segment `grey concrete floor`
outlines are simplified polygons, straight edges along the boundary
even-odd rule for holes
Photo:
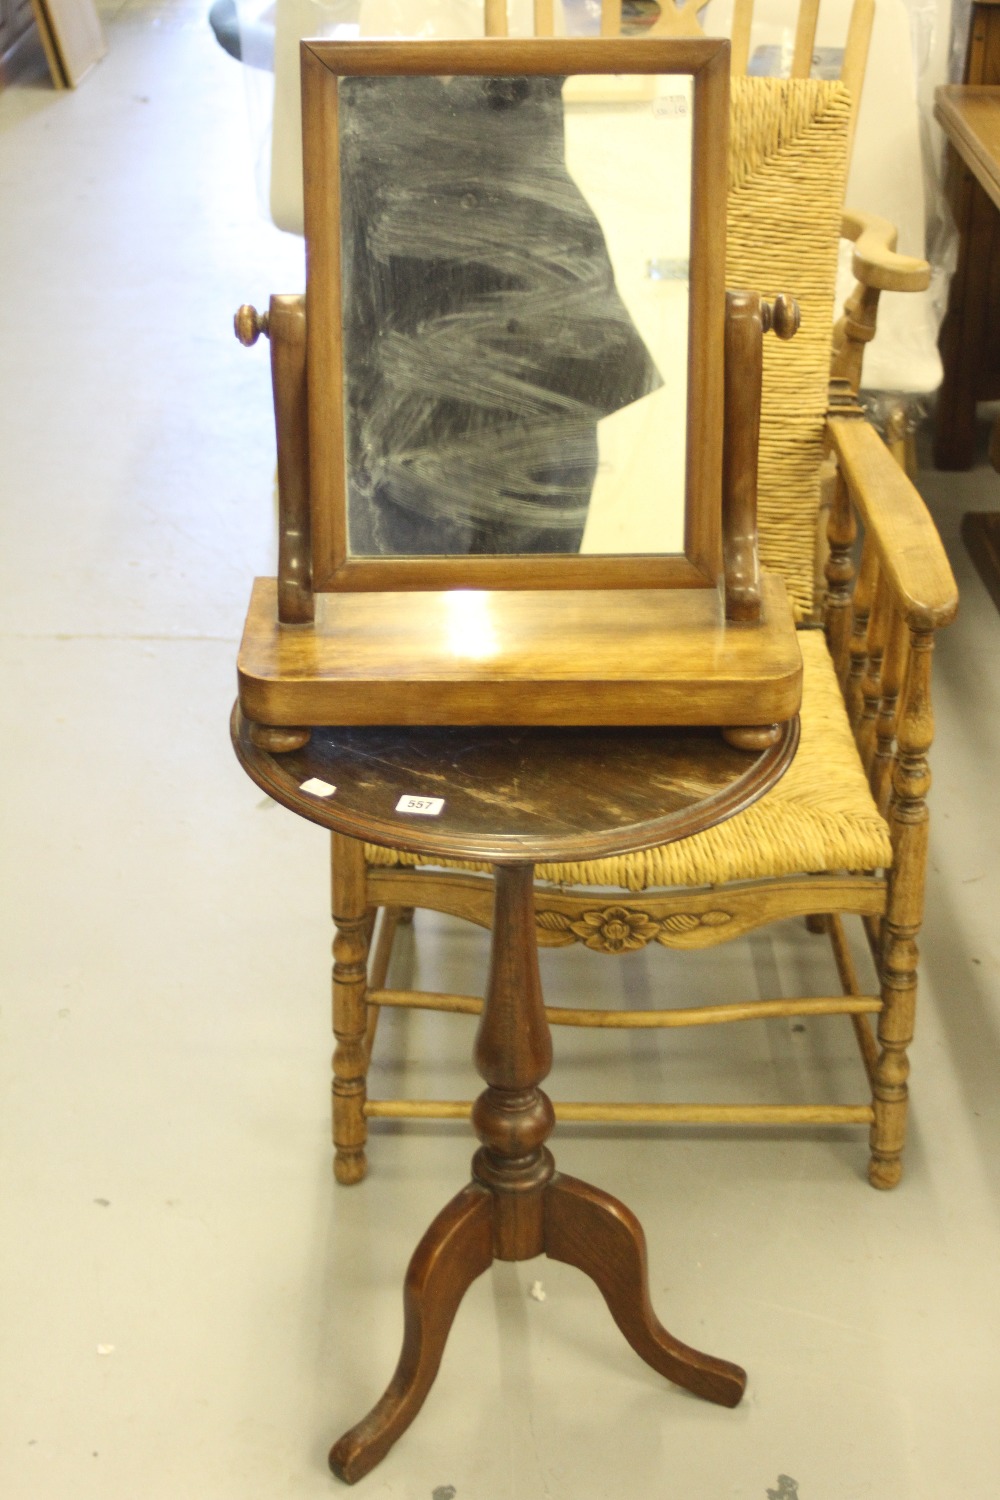
[[[302,286],[302,249],[256,216],[241,71],[214,45],[199,6],[127,3],[106,7],[111,53],[77,93],[57,95],[36,79],[0,94],[0,381],[3,912],[0,1494],[7,1500],[306,1500],[338,1491],[324,1464],[328,1444],[380,1394],[398,1352],[403,1266],[426,1222],[467,1177],[469,1131],[436,1124],[374,1130],[368,1181],[336,1190],[329,1173],[326,842],[320,832],[267,803],[236,767],[226,737],[237,641],[252,574],[272,571],[272,442],[266,353],[238,348],[229,325],[236,304]],[[962,612],[938,650],[931,864],[906,1179],[891,1195],[869,1189],[861,1133],[562,1128],[555,1142],[560,1165],[623,1196],[647,1227],[655,1306],[677,1336],[747,1365],[749,1393],[737,1411],[716,1410],[668,1386],[625,1347],[591,1284],[556,1263],[495,1267],[466,1296],[425,1411],[361,1491],[406,1500],[588,1500],[632,1494],[646,1500],[935,1500],[1000,1494],[997,1231],[1000,1214],[1000,1006],[996,907],[1000,621],[957,539],[962,511],[1000,505],[1000,478],[983,465],[967,476],[921,476],[963,588]],[[846,1027],[777,1022],[705,1036],[557,1036],[555,1096],[863,1098]],[[824,947],[794,924],[693,958],[649,950],[614,963],[580,949],[543,955],[543,981],[554,1002],[595,990],[637,1008],[669,989],[715,998],[833,982]],[[469,1022],[395,1015],[381,1033],[373,1091],[473,1092]],[[483,982],[484,935],[422,913],[400,947],[396,979],[473,991]]]

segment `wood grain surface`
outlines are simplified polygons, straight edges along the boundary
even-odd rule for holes
[[[957,586],[938,531],[918,491],[893,458],[876,432],[868,422],[834,417],[828,423],[828,435],[836,453],[847,489],[874,541],[883,573],[891,585],[901,611],[911,628],[935,629],[951,622],[958,608]]]
[[[798,741],[798,719],[783,724],[780,741],[756,756],[731,748],[716,731],[689,729],[551,729],[361,728],[315,729],[306,747],[275,757],[253,744],[249,726],[237,707],[232,716],[233,743],[244,770],[275,800],[313,822],[341,834],[414,852],[503,863],[596,858],[653,847],[709,827],[745,808],[775,784],[790,763]],[[396,812],[401,796],[444,799],[437,817]],[[303,790],[302,784],[316,778],[337,790],[326,798]]]
[[[986,191],[994,204],[1000,209],[1000,86],[946,85],[936,88],[934,114],[952,145]]]
[[[260,723],[290,726],[369,723],[452,724],[757,724],[788,720],[798,711],[801,692],[801,657],[783,581],[767,574],[762,581],[762,613],[759,623],[726,625],[719,594],[709,590],[473,591],[407,594],[317,594],[315,626],[280,627],[274,580],[256,580],[238,661],[240,704],[247,717]]]

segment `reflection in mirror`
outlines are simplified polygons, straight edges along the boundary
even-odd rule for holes
[[[601,77],[348,77],[339,79],[340,217],[348,550],[354,557],[596,553],[677,553],[684,550],[692,81],[689,76]]]

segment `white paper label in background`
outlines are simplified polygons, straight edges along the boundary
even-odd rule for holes
[[[318,778],[311,778],[300,784],[300,790],[319,797],[329,797],[335,793],[336,787]]]
[[[444,807],[444,799],[404,795],[396,805],[395,811],[399,812],[429,816],[438,816]]]

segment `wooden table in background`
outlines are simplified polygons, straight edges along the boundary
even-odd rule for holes
[[[948,155],[945,188],[960,236],[958,260],[940,340],[944,371],[935,411],[935,464],[940,469],[969,469],[975,452],[975,402],[1000,398],[1000,218],[986,190],[980,185],[975,164],[968,162],[958,141]],[[1000,85],[1000,0],[974,0],[962,86],[987,87]],[[938,91],[936,112],[946,134],[951,135],[949,124],[940,114],[942,96],[954,94],[951,87]]]
[[[661,1327],[650,1304],[644,1233],[632,1212],[607,1193],[559,1172],[545,1144],[555,1124],[552,1104],[538,1086],[551,1068],[552,1046],[539,980],[534,915],[534,864],[608,857],[661,845],[717,824],[755,801],[779,779],[794,755],[799,722],[785,723],[777,743],[758,753],[735,750],[714,729],[552,729],[374,728],[314,729],[306,746],[278,756],[254,746],[238,708],[231,723],[236,754],[252,779],[276,801],[335,833],[425,855],[490,862],[494,871],[495,899],[489,972],[473,1057],[487,1087],[472,1108],[472,1124],[483,1145],[473,1158],[471,1182],[437,1215],[413,1254],[404,1285],[404,1343],[394,1378],[372,1411],[334,1444],[329,1461],[336,1475],[351,1483],[371,1471],[415,1417],[435,1378],[454,1316],[467,1288],[495,1259],[521,1261],[544,1254],[577,1267],[597,1283],[620,1330],[641,1358],[664,1376],[705,1399],[727,1406],[740,1402],[747,1378],[738,1366],[689,1348]],[[403,797],[441,799],[431,815],[398,810]]]
[[[1000,86],[962,84],[937,88],[934,111],[965,172],[953,197],[960,237],[959,257],[941,342],[945,373],[936,413],[935,462],[942,469],[969,468],[973,457],[976,400],[1000,396],[1000,383],[995,372],[1000,355],[1000,329],[994,314],[1000,298]],[[981,576],[1000,610],[1000,511],[966,513],[962,525],[962,536]],[[990,458],[995,468],[1000,469],[1000,425],[991,437]],[[998,31],[996,45],[1000,50],[1000,8],[991,6],[986,17]]]

